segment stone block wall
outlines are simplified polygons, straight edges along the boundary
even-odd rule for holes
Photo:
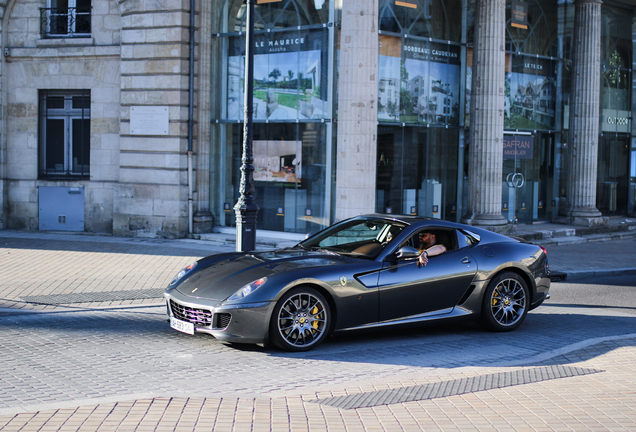
[[[172,0],[136,2],[131,0],[122,3],[121,24],[121,97],[120,126],[121,152],[119,181],[115,189],[113,231],[118,235],[149,237],[183,237],[188,231],[187,197],[187,176],[188,113],[189,95],[189,1]],[[167,135],[147,136],[132,134],[130,130],[130,109],[134,106],[167,106],[169,110],[169,130]]]
[[[38,188],[44,186],[84,187],[85,191],[85,231],[147,237],[182,237],[188,229],[187,147],[188,143],[189,63],[189,0],[123,0],[93,0],[91,14],[92,32],[90,38],[45,38],[40,33],[40,9],[46,5],[42,0],[18,0],[5,10],[5,2],[0,1],[0,23],[4,23],[2,46],[9,52],[0,66],[3,78],[0,164],[0,228],[38,230]],[[86,89],[91,91],[90,180],[54,180],[38,178],[38,157],[39,91],[45,89]],[[130,133],[130,110],[131,106],[167,106],[169,110],[169,134],[160,136],[134,135]]]
[[[2,92],[4,113],[2,127],[6,156],[3,165],[5,207],[4,228],[37,230],[39,223],[38,188],[44,186],[85,187],[85,231],[112,233],[113,203],[113,185],[119,178],[120,24],[119,8],[116,1],[94,1],[92,12],[92,33],[90,38],[68,38],[46,39],[40,32],[40,8],[46,6],[40,1],[20,0],[6,10],[3,47],[6,53],[2,67],[4,78]],[[91,126],[90,145],[91,157],[90,180],[50,180],[38,178],[38,160],[39,90],[50,90],[91,89]]]

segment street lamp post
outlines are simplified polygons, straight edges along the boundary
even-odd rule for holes
[[[244,99],[244,128],[240,188],[240,197],[234,208],[236,215],[236,231],[237,235],[236,246],[236,251],[250,251],[255,249],[256,223],[258,208],[254,197],[255,193],[253,174],[254,170],[252,142],[253,136],[253,91],[254,35],[254,0],[246,0],[247,8],[246,24],[247,30],[246,39]]]

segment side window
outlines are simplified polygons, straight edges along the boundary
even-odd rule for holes
[[[39,172],[40,178],[50,178],[71,177],[88,179],[90,174],[90,90],[64,91],[41,90],[39,99],[40,121],[39,148]]]
[[[68,37],[73,38],[90,37],[91,33],[91,0],[47,0],[47,7],[41,10],[41,26],[40,30],[43,37],[48,38],[61,38]]]
[[[421,233],[435,235],[433,244],[427,246],[430,247],[434,244],[441,244],[445,246],[448,252],[449,251],[457,249],[457,242],[455,230],[436,228],[428,228],[418,232],[406,241],[402,246],[408,246],[413,247],[419,250],[423,250],[427,247],[423,245],[420,236]]]

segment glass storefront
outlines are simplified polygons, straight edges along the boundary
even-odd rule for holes
[[[630,155],[632,112],[632,61],[633,51],[632,34],[633,12],[607,5],[602,10],[601,65],[601,135],[599,139],[598,158],[597,208],[604,215],[626,214],[629,209],[630,195],[632,198],[631,208],[633,212],[633,185],[630,192]]]
[[[556,131],[560,129],[562,111],[559,105],[563,75],[563,39],[556,36],[566,27],[568,4],[532,0],[524,3],[525,20],[514,20],[511,7],[507,9],[504,115],[504,150],[502,180],[502,214],[509,222],[530,223],[549,220],[558,207],[553,188]]]
[[[461,1],[421,1],[400,2],[381,0],[379,7],[380,25],[378,71],[378,124],[376,202],[376,211],[399,214],[410,214],[457,221],[461,215],[461,206],[458,202],[458,176],[460,134],[463,138],[464,92],[461,83],[465,77],[462,71],[466,53],[466,33],[462,23],[466,22],[467,4]]]
[[[398,214],[414,214],[459,222],[465,210],[469,156],[470,98],[472,74],[474,0],[379,0],[376,211]],[[332,0],[269,0],[256,3],[253,143],[258,229],[304,233],[313,232],[332,223],[336,165],[339,2]],[[507,220],[528,223],[553,220],[564,200],[568,125],[574,3],[567,1],[529,0],[522,2],[507,0],[502,193],[502,214]],[[632,72],[634,11],[621,9],[605,2],[602,7],[601,133],[599,137],[597,207],[605,215],[633,213],[636,196],[636,139],[632,138],[633,77]],[[213,74],[216,105],[213,111],[212,207],[219,210],[221,225],[233,226],[235,222],[233,207],[238,198],[243,137],[245,46],[245,6],[241,0],[225,0],[213,48],[222,60]],[[513,16],[513,7],[524,13]]]
[[[331,161],[332,125],[333,23],[329,21],[330,1],[285,0],[268,2],[258,2],[255,6],[255,31],[253,113],[253,142],[255,198],[259,207],[257,225],[259,229],[294,232],[316,231],[330,223],[329,191]],[[222,105],[215,123],[222,149],[216,151],[223,162],[218,173],[219,182],[224,185],[216,195],[217,207],[222,204],[225,217],[221,224],[230,226],[235,223],[234,205],[239,195],[243,138],[244,100],[246,5],[241,1],[229,0],[224,2],[223,31],[216,39],[217,49],[223,52],[224,61],[217,78],[223,92]]]

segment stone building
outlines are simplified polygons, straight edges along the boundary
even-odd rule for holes
[[[633,215],[636,192],[636,132],[633,125],[636,6],[627,0],[274,0],[255,0],[254,125],[255,182],[259,230],[313,232],[338,220],[365,212],[407,213],[459,221],[505,231],[512,221],[530,223],[553,220],[585,225],[602,224],[608,215]],[[120,0],[13,0],[0,3],[2,35],[0,150],[0,229],[64,230],[148,237],[180,237],[235,225],[234,207],[239,195],[244,94],[246,7],[243,0]],[[528,102],[518,97],[533,88]]]

